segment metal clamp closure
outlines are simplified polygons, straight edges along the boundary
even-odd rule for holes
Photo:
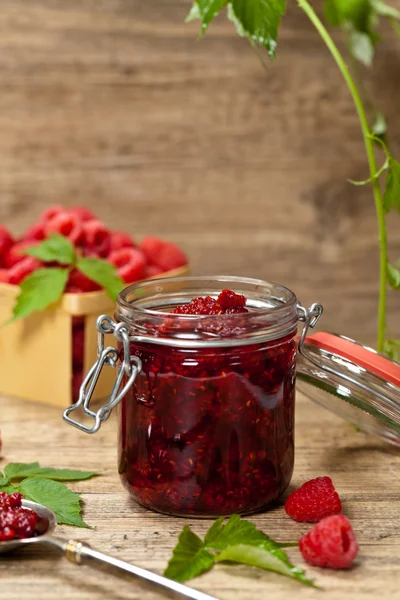
[[[297,306],[299,318],[300,321],[304,322],[304,326],[298,343],[298,349],[301,354],[305,357],[304,343],[310,328],[313,329],[319,320],[323,313],[323,306],[318,303],[313,303],[309,309],[307,309],[300,304]]]
[[[142,368],[142,363],[138,357],[130,355],[130,346],[128,329],[124,323],[115,323],[108,315],[102,315],[97,319],[96,326],[98,333],[98,358],[86,376],[80,388],[79,398],[77,402],[65,410],[62,418],[71,425],[89,434],[96,433],[100,428],[102,423],[108,419],[112,410],[122,399],[131,387]],[[100,407],[95,413],[90,409],[90,402],[102,370],[105,365],[117,368],[119,355],[118,350],[112,346],[104,347],[104,338],[105,334],[112,334],[123,346],[123,355],[121,364],[118,368],[115,382],[108,402]],[[69,417],[70,413],[81,408],[84,414],[92,418],[95,422],[91,428]],[[121,390],[121,387],[125,376],[128,379]]]

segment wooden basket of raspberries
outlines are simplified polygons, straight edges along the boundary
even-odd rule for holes
[[[96,360],[97,333],[95,325],[97,317],[105,312],[113,315],[116,295],[126,285],[146,279],[183,275],[189,272],[186,256],[180,248],[169,242],[153,237],[145,237],[139,245],[127,233],[110,230],[88,209],[82,207],[68,208],[52,205],[22,237],[16,241],[6,228],[0,224],[0,393],[16,396],[57,406],[64,407],[77,400],[83,376]],[[104,370],[96,389],[95,399],[105,398],[111,390],[115,375],[112,369]]]

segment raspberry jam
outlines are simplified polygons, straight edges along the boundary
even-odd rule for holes
[[[35,536],[38,523],[40,519],[39,515],[32,510],[22,507],[22,495],[18,493],[8,494],[4,492],[0,492],[0,542],[9,541],[15,539],[21,539]]]
[[[142,368],[130,390],[119,405],[119,471],[123,484],[139,503],[152,510],[180,516],[189,515],[201,517],[250,513],[261,510],[279,497],[289,484],[294,463],[294,393],[296,347],[294,339],[298,322],[296,297],[284,287],[259,281],[233,278],[181,278],[146,283],[128,287],[118,298],[117,318],[130,327],[131,355],[141,358]]]

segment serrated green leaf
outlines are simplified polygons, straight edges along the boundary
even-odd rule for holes
[[[122,279],[118,275],[115,266],[102,259],[92,258],[82,258],[77,261],[76,267],[90,279],[98,284],[105,289],[112,300],[115,300],[118,295],[123,289],[125,285]]]
[[[65,288],[68,278],[68,270],[60,268],[48,268],[37,270],[23,280],[20,286],[21,291],[17,298],[13,311],[13,317],[10,321],[14,321],[19,318],[25,318],[34,312],[43,310],[60,299]]]
[[[356,31],[352,31],[349,38],[349,48],[351,53],[354,58],[363,64],[367,67],[372,66],[373,60],[375,53],[375,48],[372,40],[370,34],[362,32]]]
[[[191,22],[195,20],[201,20],[202,18],[200,12],[199,6],[198,6],[197,2],[194,2],[191,8],[189,13],[186,18],[185,21],[187,23]]]
[[[286,554],[281,550],[268,548],[261,543],[258,546],[243,543],[228,546],[215,558],[216,562],[228,561],[253,566],[277,573],[297,580],[308,586],[314,587],[314,582],[307,578],[303,570],[291,564],[288,559]]]
[[[47,479],[33,477],[22,481],[18,487],[19,491],[23,494],[26,499],[45,505],[55,513],[59,524],[65,524],[79,527],[90,528],[83,520],[81,516],[81,508],[79,495],[71,491],[64,485],[58,482]]]
[[[204,34],[206,30],[209,25],[219,13],[223,7],[227,5],[227,0],[198,0],[196,2],[202,23],[202,33]]]
[[[383,203],[385,212],[388,213],[394,206],[400,213],[400,163],[396,160],[392,158],[390,161],[383,198]]]
[[[19,491],[19,487],[8,484],[2,484],[4,485],[0,485],[0,492],[4,492],[8,494],[14,493]]]
[[[96,475],[94,472],[66,469],[59,469],[48,467],[41,467],[37,461],[33,463],[9,463],[5,468],[5,473],[10,481],[23,479],[29,477],[45,478],[60,481],[80,481],[88,479]]]
[[[184,527],[178,539],[178,543],[173,551],[173,555],[164,573],[165,576],[176,581],[183,582],[193,578],[209,570],[214,565],[214,556],[204,546],[202,540],[187,526]]]
[[[234,25],[236,29],[236,31],[240,37],[246,37],[247,34],[242,25],[236,16],[233,9],[232,4],[229,3],[227,9],[227,14],[228,18]]]
[[[277,37],[281,19],[285,12],[286,8],[286,0],[232,0],[231,3],[234,15],[243,30],[250,39],[266,49],[270,57],[274,58],[277,45]]]
[[[329,23],[333,26],[350,25],[357,31],[369,32],[373,11],[370,0],[325,0],[324,5],[325,15]]]
[[[396,290],[400,290],[400,270],[388,263],[387,268],[387,273],[388,281],[391,287]]]
[[[7,477],[4,477],[2,473],[0,471],[0,487],[5,486],[9,484],[9,481]]]
[[[73,264],[76,258],[74,247],[68,239],[60,235],[52,234],[49,238],[43,241],[38,246],[33,246],[24,250],[24,254],[25,254],[35,257],[44,262],[57,262],[64,265],[68,265]]]

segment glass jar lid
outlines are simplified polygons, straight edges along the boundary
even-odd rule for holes
[[[299,341],[299,354],[297,366],[297,386],[305,395],[364,431],[377,436],[394,445],[400,446],[400,365],[375,351],[345,336],[324,332],[308,336],[306,326]]]

